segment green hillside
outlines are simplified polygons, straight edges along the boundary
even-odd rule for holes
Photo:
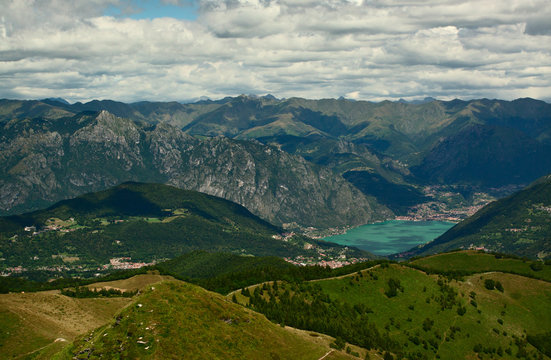
[[[285,329],[269,321],[260,315],[230,302],[220,295],[208,292],[194,285],[176,281],[168,281],[152,285],[130,305],[122,311],[107,325],[97,329],[77,340],[54,358],[58,359],[87,358],[91,359],[112,358],[164,359],[171,358],[204,359],[319,359],[332,350],[315,334],[300,333]],[[353,357],[341,352],[332,352],[330,359],[345,359]]]
[[[266,234],[276,233],[279,229],[253,215],[243,207],[230,201],[194,191],[182,190],[169,185],[128,182],[107,190],[83,195],[73,199],[62,201],[45,210],[18,216],[5,217],[4,220],[38,226],[44,226],[48,219],[55,218],[66,220],[72,217],[77,221],[84,222],[103,219],[112,220],[125,218],[140,217],[146,219],[150,222],[156,222],[155,219],[164,220],[168,223],[177,219],[189,216],[201,217],[219,223],[235,223],[244,229]]]
[[[430,273],[448,274],[452,276],[462,276],[479,273],[495,271],[515,274],[543,280],[551,282],[551,262],[531,261],[517,258],[513,258],[498,254],[487,254],[482,252],[466,250],[468,251],[462,251],[438,254],[412,260],[409,264]]]
[[[241,254],[281,256],[318,256],[318,249],[326,249],[329,254],[362,257],[371,257],[368,253],[298,236],[285,238],[277,234],[283,231],[260,219],[241,206],[226,200],[192,191],[181,190],[167,185],[154,184],[126,183],[111,189],[60,202],[48,209],[18,216],[0,218],[0,253],[4,257],[0,267],[5,269],[21,266],[28,270],[40,270],[60,274],[69,272],[97,271],[98,267],[108,264],[150,262],[169,259],[189,251],[201,249]],[[306,242],[315,243],[305,250]]]
[[[551,242],[549,237],[551,233],[551,176],[546,176],[528,187],[512,195],[489,204],[467,219],[461,222],[433,241],[429,243],[411,250],[410,254],[419,255],[432,254],[456,249],[483,248],[495,252],[506,253],[533,258],[545,259],[551,256]]]
[[[57,358],[193,358],[290,358],[319,359],[326,354],[328,359],[345,358],[365,358],[366,349],[371,349],[369,358],[387,358],[428,359],[438,358],[507,359],[549,359],[546,339],[551,325],[551,282],[513,274],[525,272],[530,277],[531,262],[472,252],[457,252],[417,259],[412,264],[364,263],[333,270],[310,267],[293,267],[294,273],[272,258],[237,257],[231,254],[195,252],[166,263],[166,267],[193,274],[199,282],[226,278],[226,282],[241,281],[243,274],[261,274],[272,266],[275,270],[264,274],[270,279],[223,296],[180,281],[151,282],[168,279],[152,273],[111,281],[85,285],[91,289],[142,290],[132,298],[114,297],[69,298],[56,291],[2,294],[0,298],[3,326],[0,335],[0,350],[11,357],[28,353],[34,358],[50,358],[67,343],[77,339],[59,354]],[[545,279],[549,265],[537,271]],[[426,269],[431,275],[410,266]],[[331,351],[330,345],[342,351]]]
[[[398,358],[417,359],[451,359],[476,358],[481,359],[548,358],[527,341],[527,336],[533,340],[543,336],[551,326],[551,283],[516,275],[493,272],[465,277],[463,281],[451,280],[441,276],[431,276],[414,269],[398,265],[380,266],[344,277],[299,284],[280,282],[254,287],[238,294],[237,300],[252,307],[276,322],[305,329],[323,332],[360,346],[394,353]],[[488,281],[493,285],[490,291]]]

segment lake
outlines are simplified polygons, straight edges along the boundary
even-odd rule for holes
[[[431,241],[445,232],[450,228],[455,225],[454,223],[437,221],[411,221],[391,220],[380,223],[368,224],[351,229],[344,234],[331,236],[322,239],[342,245],[354,246],[378,255],[387,255],[408,250],[418,245]]]

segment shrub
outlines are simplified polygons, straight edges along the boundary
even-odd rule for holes
[[[423,330],[426,331],[432,330],[431,329],[434,324],[434,321],[429,318],[426,318],[423,322]]]

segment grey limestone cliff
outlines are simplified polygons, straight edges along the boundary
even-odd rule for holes
[[[393,215],[388,209],[363,194],[340,176],[327,169],[308,162],[302,158],[256,142],[234,140],[223,137],[200,139],[191,136],[167,124],[143,124],[117,117],[105,111],[93,115],[87,114],[67,119],[51,119],[46,121],[16,120],[0,124],[4,129],[0,142],[0,208],[4,214],[21,212],[43,207],[56,201],[92,191],[100,190],[128,180],[168,183],[181,188],[195,190],[225,198],[243,205],[251,211],[274,224],[322,228],[352,226],[386,218]]]

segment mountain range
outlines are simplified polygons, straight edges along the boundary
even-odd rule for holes
[[[271,96],[263,97],[240,96],[216,101],[203,101],[191,104],[142,102],[127,104],[110,101],[95,101],[70,105],[57,102],[48,102],[56,107],[72,113],[107,110],[118,116],[150,122],[168,122],[193,135],[215,136],[219,135],[239,139],[256,139],[266,142],[274,142],[284,146],[297,139],[286,139],[281,137],[339,139],[359,145],[364,145],[382,161],[388,157],[411,166],[417,166],[415,173],[422,178],[431,178],[428,173],[432,171],[442,171],[446,160],[438,162],[442,153],[462,154],[467,157],[458,163],[456,168],[448,169],[434,179],[442,181],[456,181],[460,173],[465,171],[471,161],[476,160],[484,151],[501,155],[512,143],[515,151],[543,161],[542,153],[549,150],[551,130],[551,104],[527,98],[508,101],[483,99],[467,101],[442,101],[431,99],[420,103],[351,101],[343,99],[308,100],[299,98],[279,100]],[[549,169],[549,163],[540,163],[539,175],[534,178],[533,171],[497,181],[502,184],[518,183],[545,175]],[[510,166],[518,165],[518,159],[509,159],[506,155],[493,159],[494,167],[505,175],[514,173]],[[467,178],[462,181],[496,186],[496,179],[484,172]],[[494,147],[496,139],[501,141],[502,147]],[[486,163],[493,157],[479,160]],[[354,154],[358,150],[343,152]]]
[[[0,206],[4,214],[19,213],[45,207],[57,201],[92,191],[102,190],[125,181],[133,181],[166,183],[182,188],[200,191],[240,203],[259,216],[277,225],[327,228],[358,225],[392,216],[392,212],[380,204],[372,197],[368,197],[340,176],[327,168],[318,166],[272,146],[220,137],[199,139],[188,135],[166,123],[153,124],[120,118],[103,110],[98,113],[85,112],[67,117],[54,115],[31,119],[24,116],[0,123],[2,130],[0,141]],[[39,103],[35,107],[50,108],[47,104]],[[50,111],[61,111],[57,107]]]
[[[413,207],[425,204],[429,209],[435,200],[434,193],[425,189],[443,187],[442,199],[448,197],[453,207],[454,197],[446,193],[446,186],[456,186],[466,201],[475,193],[527,184],[551,171],[551,105],[534,99],[451,101],[427,100],[419,103],[350,101],[343,99],[308,100],[299,98],[277,99],[273,97],[237,96],[214,101],[207,100],[189,104],[144,102],[129,104],[108,100],[71,104],[56,98],[36,101],[0,100],[0,208],[3,215],[18,214],[50,206],[57,201],[100,190],[128,181],[164,183],[221,197],[239,203],[264,220],[287,229],[342,229],[405,214]]]
[[[531,99],[454,101],[380,102],[241,96],[186,104],[145,102],[126,104],[109,100],[70,104],[59,97],[35,101],[0,100],[0,222],[0,270],[0,311],[0,353],[9,358],[63,359],[122,358],[364,359],[501,358],[550,359],[551,289],[550,235],[551,209],[551,104]],[[452,204],[488,197],[482,192],[508,192],[529,183],[523,190],[488,204],[432,242],[395,256],[403,261],[397,264],[354,248],[329,243],[298,233],[315,228],[331,232],[408,213],[414,207],[436,212],[441,198]]]

